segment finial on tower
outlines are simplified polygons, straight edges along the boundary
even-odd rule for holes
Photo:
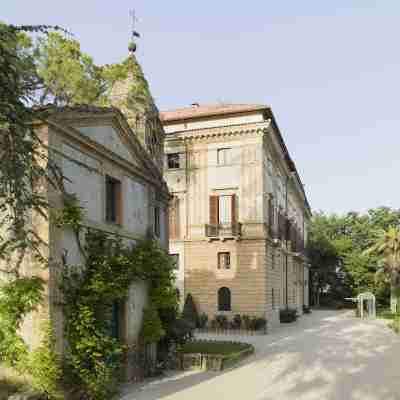
[[[128,47],[129,52],[133,54],[136,51],[137,47],[135,40],[135,38],[140,38],[140,34],[135,30],[135,26],[137,21],[136,14],[134,9],[133,9],[129,12],[131,19],[132,17],[132,23],[131,36]]]

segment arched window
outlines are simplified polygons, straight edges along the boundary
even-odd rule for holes
[[[231,311],[231,293],[228,287],[223,287],[218,290],[218,311]]]

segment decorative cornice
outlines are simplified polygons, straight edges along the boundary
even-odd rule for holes
[[[228,137],[257,134],[264,135],[269,125],[269,123],[262,122],[264,123],[241,124],[218,127],[210,127],[190,130],[184,131],[180,131],[172,133],[166,135],[166,141],[173,140],[179,140],[191,141],[207,139],[213,138]]]

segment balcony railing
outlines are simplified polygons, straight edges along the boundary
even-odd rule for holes
[[[206,228],[206,232],[205,232],[207,237],[234,237],[241,236],[242,227],[242,223],[232,223],[230,224],[226,224],[210,225],[208,224],[204,227]]]

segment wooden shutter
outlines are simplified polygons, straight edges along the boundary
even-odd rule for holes
[[[217,196],[210,196],[209,199],[209,203],[210,208],[209,213],[209,219],[210,225],[218,225],[219,221],[219,197]]]
[[[232,225],[236,224],[237,220],[236,209],[236,196],[234,193],[231,197],[231,219]]]
[[[179,200],[176,196],[171,200],[169,208],[169,234],[170,238],[174,239],[179,238]]]

